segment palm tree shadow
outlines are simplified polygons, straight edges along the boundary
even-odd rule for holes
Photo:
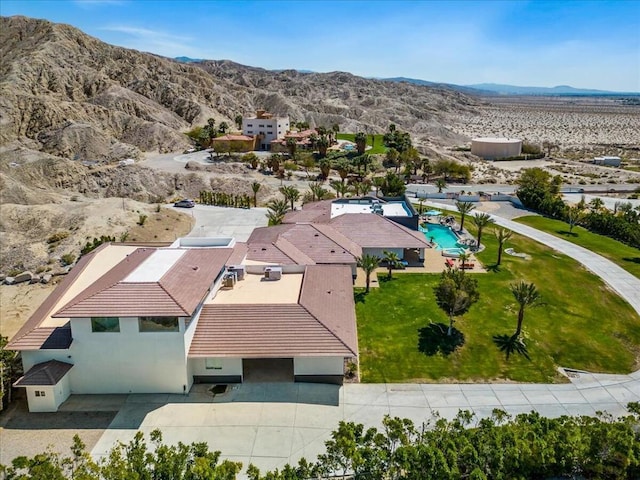
[[[640,264],[640,257],[623,257],[623,260],[628,262],[637,263],[635,264]]]
[[[519,354],[523,356],[528,360],[531,360],[529,356],[528,351],[526,346],[519,337],[511,336],[502,334],[504,335],[493,335],[493,341],[499,349],[502,352],[506,354],[506,359],[508,360],[511,354]]]
[[[557,233],[564,236],[578,237],[578,234],[574,232],[572,232],[565,230],[556,230],[556,234]]]
[[[447,335],[448,325],[441,323],[430,323],[429,325],[418,330],[419,334],[418,347],[419,351],[428,356],[432,356],[441,353],[446,356],[454,352],[459,347],[465,343],[465,337],[463,333],[454,327],[451,335]]]
[[[363,292],[358,292],[354,293],[354,299],[355,303],[365,303],[367,294],[366,292],[362,291]]]
[[[500,272],[500,265],[496,264],[492,264],[494,265],[487,266],[486,269],[488,271],[492,271],[490,272],[496,273]]]

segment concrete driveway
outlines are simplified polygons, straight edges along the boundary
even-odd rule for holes
[[[254,228],[259,227],[266,226],[268,222],[266,216],[267,208],[257,208],[245,209],[220,207],[196,204],[194,208],[187,209],[170,206],[170,208],[189,214],[195,219],[195,226],[189,234],[190,237],[202,237],[206,236],[223,237],[235,237],[236,241],[243,242],[247,240]]]
[[[211,385],[195,385],[189,395],[129,395],[113,421],[92,450],[92,455],[99,457],[105,456],[117,441],[128,442],[138,430],[147,434],[157,428],[161,429],[165,443],[205,441],[212,450],[221,450],[222,458],[242,462],[244,470],[251,462],[262,470],[281,469],[286,463],[295,464],[302,456],[311,461],[324,451],[324,443],[342,420],[380,428],[383,417],[388,415],[411,419],[418,426],[438,415],[451,420],[461,409],[473,411],[477,419],[490,416],[493,408],[503,409],[512,415],[534,411],[551,418],[566,415],[594,415],[598,411],[605,411],[615,416],[626,414],[626,403],[640,401],[640,371],[630,375],[596,375],[572,371],[570,384],[547,385],[541,384],[347,384],[341,387],[333,385],[294,383],[247,383],[234,386],[222,395],[214,395],[208,391]],[[72,396],[62,409],[73,409],[73,403],[99,402],[100,396]],[[111,403],[113,396],[106,396]]]

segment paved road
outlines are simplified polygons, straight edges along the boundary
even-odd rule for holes
[[[602,279],[634,308],[640,316],[640,279],[636,277],[604,257],[572,243],[528,226],[494,215],[490,215],[497,224],[535,240],[573,258]],[[439,208],[451,208],[451,206],[443,203],[428,202],[425,204]]]

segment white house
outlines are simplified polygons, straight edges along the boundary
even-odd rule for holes
[[[167,247],[145,247],[117,244],[106,244],[84,256],[6,347],[21,352],[25,374],[14,386],[26,388],[30,411],[55,411],[70,394],[133,393],[187,393],[194,382],[228,383],[244,381],[261,369],[259,379],[275,375],[282,380],[342,383],[345,359],[356,358],[358,352],[351,268],[341,265],[315,265],[298,267],[283,274],[276,264],[271,267],[244,265],[246,246],[229,242],[186,239]]]
[[[271,114],[263,110],[258,110],[255,117],[251,118],[243,118],[242,129],[243,135],[248,136],[257,137],[256,148],[260,150],[269,150],[272,141],[282,139],[289,130],[290,126],[288,117],[275,117]]]

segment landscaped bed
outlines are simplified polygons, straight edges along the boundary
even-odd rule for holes
[[[526,216],[515,219],[515,221],[532,227],[563,239],[583,247],[608,259],[615,263],[636,277],[640,278],[640,250],[603,235],[593,233],[580,226],[575,226],[570,233],[568,223],[562,221],[541,216]]]
[[[497,244],[489,227],[482,234],[486,250],[476,255],[489,269],[488,273],[477,276],[481,300],[455,322],[459,343],[463,335],[463,343],[448,354],[441,351],[451,347],[433,324],[442,324],[445,334],[448,318],[436,305],[433,289],[440,277],[436,274],[398,274],[389,282],[380,275],[380,287],[365,295],[359,289],[356,294],[361,374],[362,382],[475,381],[561,382],[566,380],[557,371],[558,366],[597,372],[628,373],[638,368],[637,360],[640,356],[640,318],[628,304],[609,289],[602,280],[589,272],[574,260],[534,241],[516,234],[505,246],[531,255],[530,260],[503,255],[501,267],[496,268]],[[516,329],[517,305],[508,285],[520,280],[535,283],[545,305],[525,311],[524,338],[530,360],[519,354],[512,354],[508,361],[494,343],[493,335],[511,335]]]

